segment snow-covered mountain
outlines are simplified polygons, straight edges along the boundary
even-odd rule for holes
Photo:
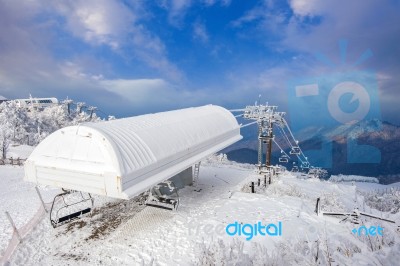
[[[376,120],[370,120],[357,123],[351,123],[332,128],[314,127],[306,128],[294,134],[300,140],[300,145],[304,151],[318,149],[328,140],[333,140],[333,164],[331,169],[328,169],[331,174],[350,174],[370,176],[377,176],[381,183],[387,184],[400,181],[400,158],[398,154],[400,150],[400,127],[389,123]],[[240,162],[252,163],[256,163],[257,159],[257,137],[256,127],[246,131],[244,140],[231,146],[223,152],[227,153],[229,159]],[[357,139],[357,143],[376,147],[381,152],[381,162],[368,164],[364,163],[347,163],[347,138]],[[281,151],[274,146],[273,162],[276,163]],[[282,142],[280,142],[284,149],[288,147]],[[311,162],[314,159],[310,158]],[[279,141],[279,135],[277,137]]]

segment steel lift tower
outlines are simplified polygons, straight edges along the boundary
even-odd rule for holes
[[[246,119],[255,121],[247,125],[255,123],[258,125],[258,167],[259,173],[264,173],[269,172],[271,165],[272,143],[274,142],[281,151],[281,156],[278,162],[287,163],[291,155],[296,155],[301,164],[301,168],[309,168],[310,166],[307,158],[298,145],[298,141],[294,137],[287,122],[284,118],[286,113],[277,111],[278,106],[272,106],[267,104],[263,105],[256,102],[255,105],[247,106],[243,109],[230,110],[233,112],[244,112],[236,117],[242,117]],[[275,140],[274,127],[279,130],[290,151],[288,155]],[[265,163],[263,160],[263,156],[264,146],[266,154]]]

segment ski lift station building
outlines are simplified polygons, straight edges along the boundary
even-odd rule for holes
[[[63,128],[51,134],[37,146],[25,163],[25,180],[39,184],[80,191],[117,198],[129,199],[145,191],[159,183],[186,171],[202,159],[228,146],[241,139],[240,127],[235,118],[229,111],[219,106],[209,105],[205,106],[151,114],[96,123],[85,123],[80,125]]]

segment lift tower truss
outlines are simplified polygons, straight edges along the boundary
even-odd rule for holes
[[[273,142],[281,149],[283,161],[288,161],[289,155],[296,156],[301,164],[301,168],[309,168],[310,166],[307,158],[299,147],[298,142],[294,137],[287,122],[284,117],[286,113],[277,111],[278,106],[273,106],[266,104],[257,104],[248,106],[244,109],[230,110],[237,112],[243,112],[242,117],[249,120],[253,120],[258,126],[258,169],[260,173],[268,172],[271,165],[272,144]],[[274,131],[274,126],[278,129],[290,150],[288,155],[275,140]],[[264,145],[266,154],[265,162],[263,162],[263,155]]]

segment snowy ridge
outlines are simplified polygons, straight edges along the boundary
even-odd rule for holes
[[[377,178],[373,177],[362,176],[354,175],[345,175],[339,174],[341,175],[332,175],[329,179],[329,181],[334,182],[353,182],[351,181],[358,182],[364,182],[375,183],[379,183],[379,181]]]

